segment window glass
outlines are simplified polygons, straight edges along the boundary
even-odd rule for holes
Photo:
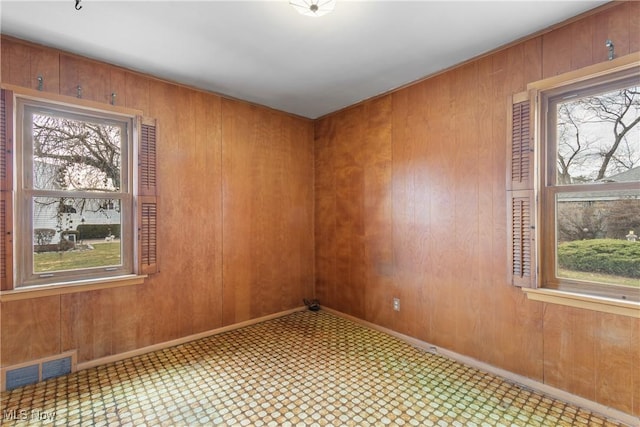
[[[33,273],[73,270],[100,267],[117,267],[122,265],[120,200],[90,198],[48,197],[33,197],[33,228],[34,232],[33,247],[34,256],[33,263]]]
[[[640,190],[629,190],[561,193],[556,196],[557,225],[557,240],[556,244],[557,258],[557,277],[567,279],[640,288],[640,236],[635,233],[640,233]]]
[[[640,86],[633,86],[585,96],[568,95],[556,104],[556,120],[557,124],[556,135],[556,185],[569,185],[614,181],[617,175],[640,165],[640,127],[638,123],[640,116]]]
[[[33,189],[72,191],[119,191],[121,184],[121,156],[123,132],[121,125],[95,122],[90,120],[63,116],[46,113],[36,112],[32,115],[33,155]]]

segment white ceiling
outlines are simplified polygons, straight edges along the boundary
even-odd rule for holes
[[[596,7],[608,1],[534,1],[357,1],[339,0],[333,13],[317,18],[299,15],[285,0],[263,1],[130,1],[81,0],[82,10],[75,10],[75,0],[21,1],[0,0],[1,32],[160,77],[310,118],[315,118],[419,79]]]

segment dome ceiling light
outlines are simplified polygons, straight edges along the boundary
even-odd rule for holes
[[[289,3],[293,8],[301,14],[307,16],[319,17],[333,11],[337,0],[290,0]]]

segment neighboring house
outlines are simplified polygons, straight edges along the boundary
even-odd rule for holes
[[[48,199],[40,198],[34,202],[33,229],[52,229],[56,231],[51,243],[59,243],[61,238],[61,231],[70,230],[76,230],[79,224],[120,224],[120,214],[117,201],[101,199],[75,200]],[[34,166],[38,172],[34,174],[36,181],[36,188],[48,188],[61,189],[55,178],[59,173],[59,166],[39,161],[35,161]]]

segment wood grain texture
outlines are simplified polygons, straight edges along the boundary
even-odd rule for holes
[[[34,48],[32,46],[17,42],[3,37],[0,43],[1,64],[2,68],[1,72],[2,82],[30,88],[33,89],[31,69],[31,53]]]
[[[596,375],[595,382],[596,396],[595,400],[609,406],[613,406],[627,413],[632,413],[633,407],[633,399],[638,384],[634,384],[634,370],[640,369],[638,365],[634,365],[640,342],[631,340],[634,336],[634,331],[640,319],[615,315],[606,313],[597,313],[594,332]]]
[[[640,345],[633,345],[639,343],[640,343],[640,319],[633,323],[633,329],[631,341],[632,365],[633,384],[632,385],[632,409],[631,413],[638,415],[640,412]]]
[[[236,161],[225,170],[229,175],[223,183],[222,146],[222,99],[218,96],[194,90],[112,66],[12,39],[2,38],[2,82],[33,88],[30,76],[34,68],[45,70],[45,65],[60,75],[60,83],[55,85],[52,78],[45,79],[44,91],[76,97],[78,84],[82,86],[82,97],[108,104],[112,102],[111,93],[116,93],[115,104],[141,110],[145,116],[156,118],[158,123],[159,240],[159,256],[163,263],[161,272],[147,279],[143,285],[33,300],[29,303],[11,302],[2,305],[2,366],[58,353],[63,348],[78,348],[79,363],[222,327],[224,308],[247,305],[251,310],[227,318],[227,324],[301,306],[303,297],[313,296],[313,128],[311,122],[263,108],[232,102],[226,104],[227,115],[243,127],[256,130],[256,138],[235,140],[237,133],[230,127],[225,147],[227,155]],[[258,201],[249,217],[243,208],[226,211],[228,216],[254,228],[240,230],[246,239],[258,238],[259,247],[239,246],[231,244],[235,229],[223,230],[223,185],[238,183],[227,196],[232,206],[236,199]],[[223,236],[229,235],[229,261],[226,271],[228,282],[223,284]],[[250,282],[238,284],[235,278],[254,266]],[[245,188],[244,173],[252,173],[253,181]],[[37,308],[43,316],[31,314]],[[253,300],[244,300],[246,295],[253,295]]]
[[[39,85],[38,77],[42,77],[42,90],[54,93],[59,93],[59,56],[58,52],[39,46],[29,45],[21,43],[14,39],[8,38],[3,38],[0,42],[2,75],[2,82],[8,83],[33,89],[38,89]]]
[[[634,7],[630,4],[635,2],[623,2],[617,7],[611,8],[595,16],[596,22],[596,27],[593,32],[592,40],[593,46],[593,57],[594,63],[602,62],[608,60],[608,49],[605,44],[608,39],[613,42],[615,50],[615,57],[623,56],[630,53],[630,47],[632,43],[637,43],[637,40],[631,40],[630,35],[635,31],[631,29],[638,26],[638,15],[633,16]],[[637,14],[637,8],[635,10]]]
[[[336,301],[340,311],[382,324],[390,325],[389,298],[393,293],[393,258],[391,242],[391,160],[392,156],[391,135],[391,97],[387,96],[375,100],[348,111],[338,120],[327,119],[316,124],[315,164],[316,168],[316,210],[317,270],[322,271],[316,280],[316,294],[320,300]]]
[[[630,21],[639,19],[637,5],[626,2],[390,94],[392,127],[391,194],[376,193],[391,200],[391,212],[383,214],[392,221],[393,283],[382,287],[370,282],[375,267],[361,260],[371,249],[361,235],[371,217],[365,201],[369,188],[363,184],[369,165],[361,162],[376,144],[366,138],[371,100],[324,118],[316,124],[316,291],[327,306],[551,385],[629,413],[638,414],[637,395],[638,346],[629,349],[638,323],[622,317],[530,301],[520,290],[506,284],[506,210],[505,187],[507,98],[524,90],[530,82],[603,61],[600,52],[604,35],[617,38],[617,54],[628,54],[636,30]],[[392,312],[392,297],[401,297],[401,312]],[[361,298],[376,303],[360,306]]]
[[[302,305],[302,298],[312,298],[313,289],[313,170],[312,123],[262,108],[231,100],[222,100],[222,177],[223,199],[222,203],[224,256],[223,263],[223,324],[227,325]]]
[[[0,303],[0,322],[2,329],[0,336],[0,344],[2,359],[2,366],[6,366],[61,353],[60,326],[60,297],[52,296],[28,300],[6,302]]]
[[[506,283],[506,209],[505,188],[507,96],[525,89],[531,81],[606,60],[605,38],[613,38],[618,55],[638,51],[639,2],[623,2],[599,13],[380,98],[366,102],[313,123],[242,102],[226,100],[126,70],[10,39],[2,38],[2,82],[34,88],[33,71],[47,73],[45,91],[76,96],[76,85],[83,85],[83,97],[107,103],[115,90],[117,104],[139,109],[158,120],[161,272],[140,286],[6,303],[1,305],[1,366],[52,355],[76,345],[82,361],[139,348],[298,306],[315,291],[322,304],[638,416],[640,411],[640,321],[532,301]],[[401,312],[393,312],[391,298],[401,298]]]
[[[196,258],[205,260],[194,265],[194,275],[203,279],[194,283],[193,317],[192,322],[193,334],[222,326],[222,209],[222,173],[221,158],[222,154],[221,133],[221,98],[214,95],[198,93],[194,100],[196,141],[191,168],[196,176],[211,189],[198,204],[199,211],[191,214],[206,219],[195,224],[193,245],[201,252]],[[193,184],[187,196],[197,201],[202,190],[200,184]]]
[[[70,55],[60,54],[60,94],[72,97],[77,97],[107,103],[111,100],[110,95],[114,90],[111,85],[111,73],[112,69],[109,65]]]
[[[429,82],[424,82],[408,90],[402,90],[393,94],[393,107],[392,118],[393,162],[392,167],[393,227],[394,283],[393,294],[381,293],[379,298],[384,298],[381,311],[395,321],[389,323],[389,327],[424,340],[430,340],[430,329],[421,325],[430,325],[432,311],[430,294],[434,283],[425,275],[431,258],[432,227],[430,207],[431,203],[430,190],[432,185],[431,178],[433,172],[431,151],[433,142],[429,137],[433,123],[425,119],[436,105],[432,101],[435,86]],[[391,301],[394,296],[400,298],[401,310],[397,313],[392,311]]]
[[[61,315],[60,324],[62,325],[60,338],[62,351],[78,349],[78,360],[92,360],[112,354],[113,335],[114,329],[112,325],[114,319],[113,314],[113,290],[108,290],[64,295],[61,296]]]

